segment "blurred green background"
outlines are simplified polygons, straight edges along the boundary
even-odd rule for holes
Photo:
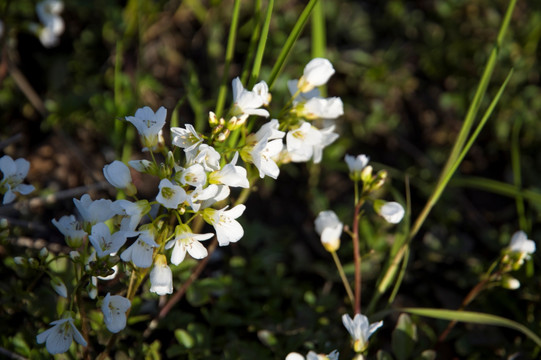
[[[348,336],[339,317],[350,310],[332,259],[321,246],[312,224],[319,210],[333,209],[345,223],[351,223],[353,191],[343,160],[344,154],[368,154],[376,169],[388,168],[392,179],[385,196],[405,203],[406,191],[411,191],[411,217],[416,218],[430,194],[455,139],[497,34],[508,1],[491,0],[381,1],[320,0],[326,28],[326,56],[337,70],[327,86],[327,95],[342,97],[346,114],[336,122],[341,138],[326,151],[321,165],[285,165],[277,182],[263,181],[247,203],[249,211],[241,218],[247,232],[241,242],[219,251],[186,296],[148,338],[138,342],[158,301],[150,295],[134,306],[140,317],[121,337],[115,358],[161,357],[196,359],[283,359],[288,352],[343,350],[341,358],[352,358]],[[66,2],[62,16],[66,25],[58,47],[44,48],[35,35],[26,30],[30,22],[37,22],[33,0],[0,2],[0,19],[4,24],[0,70],[0,136],[5,154],[28,159],[32,165],[28,179],[42,196],[81,186],[89,186],[103,180],[102,166],[136,143],[128,137],[121,119],[142,106],[165,106],[179,124],[192,123],[202,132],[210,110],[214,110],[223,67],[233,1],[162,0],[94,1],[75,0]],[[541,135],[538,116],[541,105],[540,71],[541,1],[518,1],[487,96],[492,97],[512,67],[515,72],[494,114],[412,244],[407,274],[394,305],[455,309],[518,228],[526,231],[531,239],[539,238]],[[10,256],[37,254],[35,247],[20,245],[26,239],[60,245],[61,239],[49,220],[73,212],[72,195],[53,202],[1,209],[1,215],[18,228],[2,228],[0,283],[0,343],[3,348],[31,358],[46,358],[43,348],[36,345],[34,334],[54,318],[55,296],[46,293],[46,282],[27,292],[33,273],[16,268]],[[514,330],[459,324],[437,352],[440,359],[536,358],[540,349]],[[522,283],[520,290],[489,289],[467,309],[508,317],[541,334],[540,294],[541,281],[535,272],[540,258],[535,254],[533,261],[515,275]],[[393,242],[394,232],[405,232],[405,224],[393,229],[369,213],[361,225],[363,264],[363,304],[368,302]],[[266,80],[286,39],[307,1],[276,1],[260,79]],[[394,359],[418,358],[423,349],[431,349],[447,322],[412,317],[418,328],[418,341],[410,355],[397,355],[391,341],[398,314],[392,314],[374,339],[372,348],[394,352]],[[312,44],[312,30],[308,22],[273,89],[272,111],[277,112],[287,99],[286,81],[300,77],[304,65],[317,53]],[[259,1],[242,1],[236,48],[228,76],[231,80],[252,64],[247,55],[257,16],[265,15],[256,11]],[[339,253],[349,275],[353,276],[352,247],[345,235]],[[185,279],[195,262],[188,262],[176,272]],[[142,183],[148,197],[154,196],[155,185]],[[386,306],[384,296],[378,310]]]

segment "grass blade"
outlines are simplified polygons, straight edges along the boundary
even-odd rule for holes
[[[263,25],[260,39],[256,53],[248,87],[251,88],[256,82],[259,77],[261,66],[262,61],[265,49],[269,31],[271,18],[274,5],[274,0],[269,0],[264,24]]]

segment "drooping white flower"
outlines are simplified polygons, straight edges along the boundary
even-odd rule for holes
[[[299,80],[297,86],[303,93],[307,92],[311,90],[315,87],[320,86],[326,84],[329,78],[333,75],[335,71],[332,65],[329,60],[322,58],[314,58],[305,66],[304,70],[303,75]]]
[[[172,272],[170,268],[167,264],[166,256],[160,254],[156,256],[153,269],[150,274],[150,278],[151,286],[150,291],[155,293],[161,295],[171,294],[173,290],[172,277]]]
[[[155,242],[154,237],[151,231],[147,230],[136,232],[140,235],[137,240],[129,247],[121,253],[121,259],[126,262],[132,261],[135,266],[143,268],[149,268],[152,264],[153,252],[153,248],[160,246]]]
[[[62,280],[58,277],[56,276],[52,276],[51,279],[51,285],[57,294],[65,298],[67,298],[67,290],[66,286]]]
[[[268,88],[264,82],[261,82],[254,87],[254,91],[250,91],[244,88],[239,78],[237,77],[232,81],[233,97],[233,103],[232,115],[237,117],[242,121],[246,120],[251,115],[267,117],[270,115],[267,110],[260,108],[266,103],[268,103]]]
[[[27,175],[29,170],[30,164],[27,160],[20,158],[14,161],[9,155],[4,155],[0,160],[0,169],[3,173],[3,177],[0,183],[0,192],[4,193],[3,204],[8,204],[15,200],[15,192],[25,195],[29,194],[35,189],[33,185],[21,184]]]
[[[523,231],[516,231],[512,236],[510,244],[507,249],[508,251],[517,255],[517,265],[520,266],[523,264],[524,260],[529,260],[531,256],[536,250],[536,243],[532,240],[528,239],[527,234]]]
[[[326,250],[331,252],[335,251],[339,248],[340,244],[340,237],[342,233],[343,225],[338,218],[336,214],[333,211],[329,210],[320,212],[315,220],[315,227],[316,231],[320,236],[321,241]]]
[[[181,186],[175,185],[168,179],[162,179],[159,185],[159,192],[157,196],[156,195],[156,200],[166,208],[175,209],[182,203],[187,200],[186,192]]]
[[[346,154],[345,157],[345,161],[349,169],[350,173],[359,172],[363,170],[363,168],[365,168],[368,163],[370,158],[366,155],[362,154],[355,156],[350,155]]]
[[[172,144],[179,147],[184,149],[185,152],[188,152],[194,149],[204,141],[191,124],[185,124],[185,129],[178,127],[173,127],[170,129],[172,134]]]
[[[82,245],[84,236],[88,234],[82,229],[81,222],[77,221],[74,215],[67,216],[62,216],[59,220],[53,219],[52,222],[57,228],[65,237],[66,242],[69,246],[73,248],[77,248]]]
[[[110,184],[116,188],[124,189],[128,187],[132,182],[130,171],[127,165],[120,161],[116,160],[111,163],[104,166],[103,171],[104,175],[106,179]]]
[[[401,204],[394,202],[385,202],[381,205],[379,205],[383,202],[375,202],[375,207],[378,214],[384,218],[388,223],[396,224],[400,222],[404,216],[405,212]]]
[[[343,324],[351,336],[354,343],[354,350],[357,352],[363,352],[366,348],[368,344],[368,340],[372,334],[376,331],[383,325],[383,320],[376,323],[369,324],[368,318],[364,315],[357,313],[352,320],[348,314],[344,314],[342,317]]]
[[[54,325],[54,326],[42,332],[36,336],[37,343],[41,344],[45,342],[47,350],[52,355],[66,352],[69,348],[73,340],[73,339],[82,346],[87,346],[87,342],[75,326],[71,316],[51,322],[50,325]]]
[[[130,300],[122,296],[116,295],[111,295],[108,292],[103,300],[101,308],[104,318],[104,322],[108,330],[113,333],[118,333],[126,327],[126,313],[131,306]]]
[[[244,235],[244,231],[241,225],[235,220],[242,215],[246,208],[245,205],[240,204],[227,211],[227,207],[219,210],[208,208],[204,210],[203,217],[206,222],[213,226],[216,232],[217,239],[220,246],[225,246],[232,242],[237,242]]]
[[[214,233],[196,234],[189,232],[180,232],[175,238],[166,244],[165,249],[169,249],[173,247],[173,250],[171,256],[171,263],[178,266],[184,259],[187,251],[194,259],[200,259],[205,258],[208,254],[207,249],[199,242],[202,241],[207,240],[214,236]]]
[[[93,201],[88,194],[84,194],[80,199],[73,199],[75,205],[77,209],[82,216],[83,220],[91,224],[95,224],[100,222],[104,222],[108,220],[115,215],[115,208],[112,201],[107,199],[99,199]]]
[[[142,138],[142,142],[145,150],[151,149],[158,144],[159,134],[165,124],[167,110],[162,106],[154,113],[150,107],[146,106],[136,111],[135,116],[128,116],[124,118],[134,125]]]
[[[236,152],[232,159],[230,163],[226,164],[222,169],[212,172],[209,176],[209,183],[214,184],[223,184],[232,187],[238,187],[249,188],[249,182],[247,176],[247,172],[245,168],[236,165],[238,158],[238,152]]]
[[[93,225],[91,235],[89,235],[89,240],[96,251],[98,257],[101,258],[117,252],[125,243],[128,237],[132,237],[137,236],[138,233],[134,231],[116,231],[115,233],[111,234],[108,226],[104,223],[98,223]]]

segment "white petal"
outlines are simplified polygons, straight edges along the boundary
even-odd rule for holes
[[[204,258],[208,255],[208,251],[207,250],[201,243],[197,241],[193,241],[187,248],[189,254],[195,259],[200,259]]]

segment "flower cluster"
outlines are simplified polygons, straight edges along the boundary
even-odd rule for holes
[[[17,193],[24,195],[31,193],[35,189],[33,185],[22,184],[24,179],[27,175],[31,164],[25,159],[21,158],[14,160],[9,155],[4,155],[0,160],[0,170],[3,174],[3,178],[0,182],[0,193],[4,194],[2,204],[8,204],[14,201]]]
[[[314,87],[325,84],[335,70],[327,59],[314,59],[307,65],[303,77],[290,83],[296,87],[290,101],[279,117],[261,121],[270,117],[269,107],[271,96],[267,85],[263,80],[248,91],[237,77],[232,82],[233,102],[225,118],[218,118],[213,112],[209,113],[209,133],[200,133],[190,124],[171,128],[171,148],[165,144],[163,133],[168,111],[163,106],[155,112],[149,107],[139,108],[133,116],[125,117],[139,132],[142,152],[150,155],[147,159],[133,160],[128,162],[114,161],[103,168],[104,178],[127,197],[121,200],[93,199],[88,193],[73,201],[79,215],[69,215],[51,221],[65,237],[66,243],[73,249],[69,257],[84,273],[73,288],[64,286],[56,292],[73,300],[75,295],[69,293],[86,289],[89,298],[95,299],[103,314],[104,324],[110,332],[116,333],[125,328],[134,290],[125,293],[100,295],[98,284],[126,273],[142,280],[148,273],[150,281],[149,291],[163,296],[173,292],[173,273],[168,264],[178,265],[185,260],[187,254],[197,260],[207,257],[209,253],[203,242],[215,236],[219,247],[240,241],[245,232],[237,219],[246,211],[246,206],[233,200],[238,191],[248,191],[255,181],[266,176],[276,179],[280,172],[279,166],[286,162],[321,161],[323,149],[337,138],[332,121],[343,113],[342,101],[338,98],[322,99]],[[86,342],[74,325],[75,316],[71,312],[64,314],[64,319],[52,323],[53,327],[37,335],[39,343],[45,342],[50,353],[65,352],[73,338],[83,346]],[[132,178],[134,171],[157,177],[158,181],[155,199],[143,200],[135,198],[137,191]],[[205,223],[215,231],[201,232]],[[323,128],[318,127],[318,119],[326,122]],[[327,358],[338,358],[332,353]]]
[[[40,2],[36,6],[36,12],[41,23],[39,24],[32,23],[30,26],[30,30],[36,34],[40,40],[43,46],[49,48],[58,45],[60,39],[60,35],[64,32],[65,25],[60,13],[63,11],[64,5],[61,0],[45,0]]]

